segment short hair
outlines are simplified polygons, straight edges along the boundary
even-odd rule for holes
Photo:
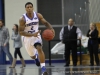
[[[25,9],[27,5],[31,4],[33,8],[33,3],[29,2],[28,1],[25,5]]]
[[[74,23],[74,19],[73,18],[69,18],[69,21],[71,19]]]
[[[0,20],[3,24],[4,22],[1,18]]]

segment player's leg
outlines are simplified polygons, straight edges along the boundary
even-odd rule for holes
[[[41,54],[39,50],[36,50],[36,48],[35,47],[38,47],[36,46],[34,47],[34,45],[36,45],[35,43],[39,41],[39,42],[42,42],[41,37],[38,38],[31,37],[31,38],[25,38],[23,40],[27,52],[32,59],[35,59],[35,61],[37,66],[40,66],[40,63],[39,60],[41,61],[41,59],[40,56],[38,56],[40,54],[41,55]],[[43,63],[45,67],[45,63],[44,62],[45,60],[43,60]],[[38,57],[39,57],[39,60],[38,60]],[[39,51],[39,52],[36,51]],[[43,52],[42,53],[43,54]],[[40,45],[41,45],[41,44]],[[42,48],[42,47],[41,47]],[[39,53],[39,54],[38,53]]]
[[[40,62],[38,57],[38,53],[36,49],[34,49],[34,56],[29,56],[33,59],[34,59],[37,66],[40,66]]]
[[[35,43],[34,45],[38,52],[38,58],[39,58],[42,71],[42,74],[44,75],[48,75],[47,71],[46,73],[45,62],[45,57],[42,47],[41,43]]]
[[[37,66],[40,66],[40,63],[38,59],[38,53],[36,49],[36,47],[35,49],[32,43],[31,45],[32,40],[30,39],[25,39],[25,40],[24,44],[27,52],[32,59],[34,59]]]

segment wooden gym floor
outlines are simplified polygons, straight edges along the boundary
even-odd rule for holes
[[[77,66],[75,67],[71,66],[67,67],[63,67],[64,65],[64,63],[56,63],[51,65],[55,66],[53,67],[48,66],[48,64],[46,64],[47,70],[49,74],[50,75],[100,75],[100,67],[98,66],[91,66],[93,67],[89,66]],[[16,65],[16,68],[12,69],[9,68],[10,65],[0,65],[0,75],[41,75],[41,69],[34,64],[27,64],[26,67],[21,69],[20,66],[22,65]]]

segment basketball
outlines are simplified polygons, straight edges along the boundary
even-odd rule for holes
[[[49,29],[47,29],[43,31],[42,36],[44,40],[49,41],[53,39],[54,37],[53,32]]]

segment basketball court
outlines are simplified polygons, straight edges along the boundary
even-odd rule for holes
[[[70,66],[65,68],[65,67],[62,66],[65,64],[61,64],[57,63],[59,64],[51,64],[55,67],[49,67],[47,63],[47,70],[49,74],[50,75],[100,75],[100,67],[98,66],[91,67],[89,66],[75,66],[77,67]],[[0,65],[0,75],[41,75],[41,69],[35,66],[35,64],[27,64],[25,68],[20,68],[21,65],[17,65],[16,68],[10,69],[9,70],[9,65]]]
[[[24,7],[26,2],[28,2],[28,1],[33,3],[34,11],[37,12],[41,13],[47,21],[51,23],[56,33],[56,35],[54,39],[56,41],[52,41],[52,43],[48,42],[43,39],[43,50],[45,54],[46,60],[46,61],[51,59],[51,63],[53,67],[49,66],[50,62],[49,60],[49,65],[47,61],[46,63],[47,73],[48,71],[49,75],[100,75],[100,66],[87,66],[90,65],[90,57],[88,53],[87,46],[88,38],[84,35],[86,35],[89,28],[90,21],[91,22],[95,22],[98,30],[99,32],[99,45],[100,43],[100,10],[99,6],[100,4],[100,0],[0,0],[0,19],[4,20],[5,24],[4,22],[5,26],[9,29],[10,36],[12,33],[12,28],[14,23],[19,24],[19,18],[20,18],[22,14],[26,13],[25,7]],[[63,45],[61,41],[59,41],[59,34],[62,28],[62,27],[66,26],[69,19],[69,18],[73,18],[75,22],[74,22],[76,27],[77,26],[82,31],[83,37],[84,38],[81,42],[85,44],[83,45],[78,49],[78,66],[74,66],[64,67],[65,64],[64,59],[64,43]],[[10,66],[8,57],[6,60],[6,56],[4,52],[1,53],[0,58],[0,75],[41,75],[41,67],[37,67],[33,62],[33,61],[30,57],[26,51],[24,45],[21,49],[22,54],[26,62],[26,67],[24,68],[20,68],[21,66],[21,64],[19,64],[20,58],[18,58],[16,64],[15,68],[9,68]],[[14,55],[14,51],[13,44],[12,40],[9,40],[10,46],[10,51],[12,55]],[[47,28],[42,24],[40,23],[39,29],[42,31],[43,31]],[[72,57],[70,54],[70,65],[74,65],[72,63]],[[99,55],[99,61],[100,59],[100,53]],[[31,29],[33,30],[33,26]],[[82,57],[81,55],[80,53],[82,53]],[[80,51],[82,52],[79,52]]]

